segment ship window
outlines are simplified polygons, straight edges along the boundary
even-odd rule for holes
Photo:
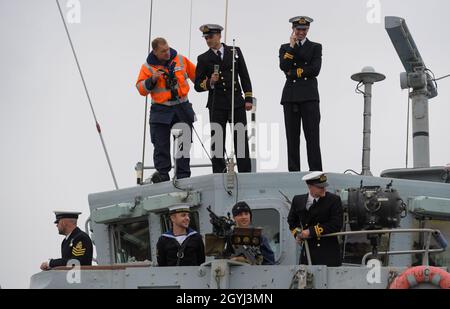
[[[190,223],[189,227],[194,230],[200,233],[199,214],[197,211],[191,211],[190,216]],[[161,234],[165,233],[171,229],[171,224],[170,217],[168,213],[164,213],[166,214],[161,215]]]
[[[126,263],[147,261],[151,260],[149,226],[148,219],[143,220],[126,224],[116,224],[112,226],[113,230],[113,237],[115,252],[115,259],[116,263]]]
[[[262,234],[268,239],[270,245],[275,255],[276,261],[280,255],[280,215],[278,211],[274,209],[252,209],[252,226],[259,227],[263,228]]]

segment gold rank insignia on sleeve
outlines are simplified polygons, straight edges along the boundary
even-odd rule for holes
[[[315,232],[318,238],[321,236],[324,231],[325,230],[321,227],[320,226],[318,223],[315,227],[314,225]]]
[[[251,97],[249,98],[253,97],[253,93],[251,92],[246,92],[245,95],[246,98]]]
[[[297,71],[297,77],[300,78],[302,76],[303,70],[302,68],[298,68]]]
[[[287,52],[284,54],[284,59],[288,59],[293,60],[294,58],[295,57],[291,54]]]
[[[205,79],[200,85],[201,88],[205,90],[207,90],[207,80],[208,80],[206,77]]]
[[[77,257],[82,256],[85,254],[86,248],[83,248],[83,244],[80,240],[72,249],[72,255]]]

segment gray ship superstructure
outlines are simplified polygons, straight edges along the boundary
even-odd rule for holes
[[[295,195],[307,192],[307,186],[300,180],[305,173],[259,173],[239,174],[235,173],[208,175],[162,183],[140,185],[130,188],[89,195],[90,218],[85,224],[95,244],[97,266],[81,267],[79,282],[71,282],[68,277],[73,270],[66,268],[37,273],[31,279],[31,288],[158,288],[221,289],[352,288],[385,289],[405,270],[416,265],[438,266],[448,271],[450,255],[446,250],[446,238],[450,237],[450,166],[430,167],[428,139],[428,100],[437,96],[435,82],[426,68],[404,20],[397,17],[386,17],[386,29],[406,70],[401,79],[402,87],[412,89],[413,117],[414,169],[393,169],[383,172],[380,177],[374,177],[370,171],[370,120],[372,85],[383,80],[383,75],[368,67],[351,77],[365,90],[358,88],[365,98],[363,166],[361,175],[328,173],[329,191],[340,195],[344,208],[344,229],[339,235],[345,263],[340,267],[298,265],[300,248],[292,236],[287,221],[291,199]],[[213,232],[207,206],[220,216],[226,216],[237,201],[246,201],[253,210],[253,224],[262,228],[275,254],[276,265],[257,266],[211,257],[202,265],[197,267],[157,267],[156,262],[156,241],[169,228],[168,208],[173,205],[187,203],[193,206],[191,226],[203,235]],[[433,286],[432,282],[418,287]]]

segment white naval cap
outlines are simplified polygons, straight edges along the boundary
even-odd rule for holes
[[[317,187],[324,188],[328,186],[327,177],[325,173],[320,171],[315,171],[303,176],[302,180],[306,182],[307,184],[316,186]]]
[[[178,204],[169,207],[169,213],[170,215],[173,214],[187,212],[189,213],[190,212],[190,208],[191,206],[187,204]]]

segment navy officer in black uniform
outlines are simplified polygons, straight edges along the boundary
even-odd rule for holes
[[[209,50],[199,56],[196,70],[195,89],[199,92],[209,91],[207,107],[209,110],[212,141],[211,140],[213,171],[215,173],[223,173],[226,168],[224,158],[224,154],[226,134],[226,126],[227,122],[231,123],[232,95],[233,88],[235,92],[235,108],[234,121],[237,126],[234,133],[234,146],[237,159],[238,172],[251,172],[251,163],[249,155],[248,137],[246,128],[247,124],[246,111],[251,111],[253,99],[251,82],[247,68],[241,49],[236,46],[235,51],[235,87],[232,86],[232,64],[233,47],[221,43],[221,32],[224,28],[219,25],[210,24],[199,27],[202,32],[208,46]]]
[[[325,190],[328,184],[326,175],[322,172],[313,172],[303,177],[308,187],[309,193],[302,195],[298,195],[293,198],[291,208],[288,217],[289,228],[298,243],[307,238],[312,262],[313,265],[325,265],[333,267],[342,265],[342,257],[339,243],[337,237],[320,237],[324,235],[339,232],[340,232],[343,224],[343,211],[340,197]],[[300,264],[307,264],[306,250],[302,250]]]
[[[55,211],[56,220],[55,221],[59,234],[66,236],[61,245],[61,253],[62,257],[58,259],[51,259],[41,264],[41,270],[50,270],[51,268],[63,266],[72,266],[70,262],[72,260],[77,260],[81,266],[86,265],[92,265],[93,247],[92,242],[88,234],[84,232],[77,227],[77,220],[81,212],[69,212]]]
[[[322,162],[321,158],[319,126],[320,120],[319,97],[317,78],[321,69],[322,57],[322,45],[308,40],[307,36],[312,19],[306,16],[298,16],[290,19],[293,31],[289,43],[282,45],[279,51],[280,69],[285,73],[286,81],[282,95],[281,103],[284,109],[285,127],[287,140],[288,162],[289,171],[300,171],[300,141],[301,123],[303,120],[303,129],[307,145],[307,152],[309,168],[310,171],[322,171]]]
[[[205,250],[202,236],[197,232],[189,228],[190,218],[190,205],[175,205],[169,208],[169,212],[172,228],[160,237],[157,243],[157,261],[159,266],[199,266],[205,262]]]

